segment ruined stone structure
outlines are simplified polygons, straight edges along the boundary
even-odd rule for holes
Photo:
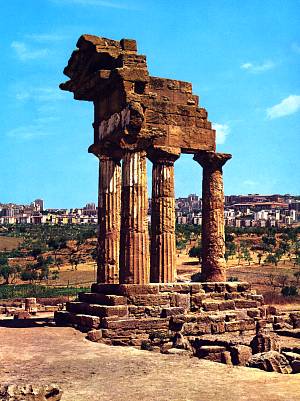
[[[64,72],[71,79],[59,87],[74,93],[75,99],[94,101],[94,141],[89,150],[99,158],[99,204],[98,269],[97,282],[92,285],[91,292],[79,293],[77,301],[67,302],[66,310],[54,312],[57,325],[71,325],[87,333],[88,340],[113,345],[131,345],[170,354],[186,354],[231,365],[241,365],[284,373],[300,373],[300,347],[294,343],[282,348],[277,334],[300,337],[300,313],[296,312],[283,316],[277,315],[276,308],[264,306],[262,298],[246,282],[226,282],[225,262],[223,166],[232,155],[215,152],[215,132],[207,118],[206,110],[198,106],[198,97],[193,95],[190,83],[149,76],[145,56],[137,54],[136,41],[126,39],[116,41],[89,35],[81,36]],[[190,153],[203,169],[202,192],[202,257],[201,282],[176,283],[174,164],[182,153]],[[148,205],[146,163],[147,157],[152,163],[152,205],[150,239],[148,228]]]
[[[271,329],[298,336],[300,328],[300,313],[292,313],[284,318],[276,315],[276,309],[263,306],[263,297],[251,289],[249,283],[225,281],[224,200],[222,168],[231,155],[215,152],[215,132],[207,118],[206,110],[198,106],[198,97],[193,95],[190,83],[149,76],[145,56],[137,54],[136,41],[125,39],[118,41],[88,35],[81,36],[64,72],[71,79],[59,87],[74,93],[75,99],[92,101],[94,105],[94,141],[89,150],[99,158],[99,230],[98,247],[99,251],[97,281],[88,293],[79,293],[77,301],[67,303],[66,311],[57,311],[54,316],[57,324],[69,324],[87,332],[89,340],[119,345],[133,345],[168,353],[192,353],[198,357],[229,364],[252,366],[283,373],[300,372],[300,358],[293,348],[286,348],[281,354],[276,338],[268,334]],[[201,282],[176,283],[174,164],[182,153],[191,153],[203,169],[202,196],[202,261]],[[147,211],[148,207],[146,161],[147,157],[152,163],[152,206],[150,240]]]
[[[215,153],[215,132],[207,118],[206,110],[198,106],[198,97],[192,93],[192,84],[185,82],[149,76],[145,56],[138,54],[135,40],[124,39],[119,41],[88,35],[81,36],[64,72],[71,79],[60,85],[61,89],[74,92],[74,99],[92,101],[94,105],[94,141],[89,150],[99,158],[100,169],[99,180],[99,236],[98,283],[144,284],[159,282],[175,282],[175,213],[174,190],[174,164],[182,152],[194,154],[194,158],[203,168],[203,257],[202,276],[205,281],[225,281],[224,235],[222,166],[232,155]],[[153,163],[152,186],[151,245],[149,246],[147,213],[148,209],[146,163],[147,156]]]

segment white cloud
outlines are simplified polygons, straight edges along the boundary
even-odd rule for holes
[[[54,42],[63,40],[67,38],[67,36],[66,35],[52,34],[29,34],[25,35],[26,38],[37,42]]]
[[[275,64],[271,61],[267,61],[261,64],[256,64],[249,62],[244,63],[239,67],[251,73],[261,73],[269,70],[274,68],[275,66]]]
[[[219,144],[224,144],[226,139],[230,132],[230,129],[229,125],[225,124],[213,123],[212,126],[213,129],[216,130],[216,143]]]
[[[273,106],[267,109],[266,114],[267,112],[267,118],[270,119],[280,118],[281,117],[293,114],[300,110],[300,96],[298,95],[290,95],[281,101],[280,103]]]
[[[44,125],[37,122],[36,124],[29,125],[25,126],[21,126],[13,129],[7,132],[7,136],[13,138],[27,140],[33,139],[37,137],[46,136],[51,135],[50,131],[47,128],[46,130]]]
[[[16,95],[16,99],[20,101],[35,100],[33,101],[44,102],[51,102],[55,101],[62,100],[64,96],[64,93],[57,87],[58,88],[48,87],[38,87],[36,88],[18,89]]]
[[[11,44],[12,50],[13,48],[15,52],[17,57],[22,61],[26,61],[31,60],[42,58],[48,55],[48,49],[44,48],[40,49],[32,49],[27,46],[24,42],[14,41]]]
[[[293,44],[292,42],[292,47],[291,45],[293,51],[296,53],[300,54],[300,47],[299,43],[294,42]]]

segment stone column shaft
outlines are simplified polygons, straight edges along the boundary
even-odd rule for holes
[[[156,157],[151,155],[150,159],[153,161],[152,180],[152,200],[151,223],[151,248],[150,281],[166,283],[175,281],[176,269],[175,215],[174,173],[174,162],[178,157],[178,155],[169,156],[169,158]]]
[[[225,253],[224,211],[224,195],[222,171],[222,167],[232,155],[226,154],[202,151],[195,155],[194,160],[200,163],[203,168],[202,195],[202,271],[201,276],[203,281],[226,281],[226,262],[224,257]]]
[[[142,151],[127,151],[123,157],[122,172],[122,192],[121,221],[120,276],[120,283],[129,284],[145,284],[149,283],[149,269],[150,271],[149,257],[148,211],[147,177],[146,170],[146,152]]]
[[[121,165],[111,158],[102,154],[99,158],[99,188],[98,211],[98,222],[99,226],[98,239],[98,260],[97,283],[119,283],[119,260],[120,238],[120,223],[121,201]]]

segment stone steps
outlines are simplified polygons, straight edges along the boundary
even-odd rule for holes
[[[111,344],[121,344],[138,345],[154,333],[170,338],[179,333],[186,337],[206,335],[221,335],[225,333],[229,335],[254,332],[257,321],[264,318],[266,312],[262,305],[263,298],[250,289],[249,284],[233,282],[219,283],[207,282],[209,283],[161,283],[144,285],[126,284],[93,284],[91,293],[80,293],[77,301],[67,303],[66,311],[56,313],[55,319],[59,325],[65,322],[85,331],[92,330],[91,338]]]
[[[99,293],[92,292],[88,293],[79,293],[78,296],[79,301],[93,304],[97,304],[110,306],[121,305],[126,305],[127,303],[127,298],[123,296],[113,295],[109,294],[105,294]]]
[[[86,302],[68,302],[66,305],[66,311],[76,314],[77,313],[81,314],[85,314],[100,317],[106,317],[113,316],[124,317],[128,316],[128,305],[117,305],[111,306],[95,304],[91,304]]]

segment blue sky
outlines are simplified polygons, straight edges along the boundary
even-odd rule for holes
[[[300,0],[277,1],[239,0],[139,0],[12,0],[1,2],[1,41],[0,88],[1,92],[0,149],[0,202],[27,203],[38,197],[45,199],[47,207],[76,207],[97,199],[97,159],[86,152],[93,139],[92,125],[93,107],[91,103],[74,101],[71,94],[60,91],[57,85],[67,79],[62,72],[80,34],[88,33],[115,39],[132,38],[137,40],[139,53],[147,55],[148,67],[151,75],[191,81],[194,93],[200,96],[200,104],[208,110],[209,118],[216,126],[218,137],[217,151],[233,153],[233,157],[224,168],[225,194],[255,193],[300,193],[299,145],[300,111]],[[176,197],[201,192],[201,167],[185,154],[175,164],[176,184]]]

